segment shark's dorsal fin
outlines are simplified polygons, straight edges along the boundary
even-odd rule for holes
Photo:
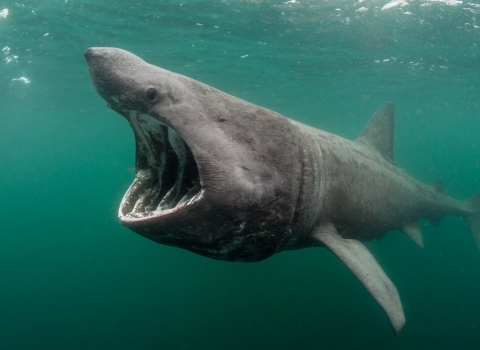
[[[362,133],[356,142],[363,144],[372,148],[378,152],[382,157],[391,163],[394,164],[393,153],[394,120],[394,103],[388,103],[381,108],[375,113],[367,124]]]

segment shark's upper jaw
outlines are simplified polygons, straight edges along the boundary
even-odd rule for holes
[[[204,191],[200,183],[199,171],[194,157],[187,144],[174,129],[166,125],[149,115],[133,110],[123,112],[134,132],[136,143],[136,178],[122,199],[118,213],[121,221],[126,224],[157,218],[171,214],[179,210],[185,209],[190,205],[202,199]]]

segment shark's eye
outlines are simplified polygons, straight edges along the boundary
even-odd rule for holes
[[[146,99],[149,101],[153,101],[155,100],[157,96],[157,92],[156,89],[152,88],[149,88],[146,93]]]

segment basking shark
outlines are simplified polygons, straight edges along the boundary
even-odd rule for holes
[[[418,219],[427,219],[437,225],[444,216],[457,215],[465,219],[476,243],[480,249],[480,193],[463,202],[444,195],[441,182],[429,186],[415,180],[394,165],[393,152],[394,106],[388,103],[375,113],[355,142],[299,123],[270,110],[252,104],[197,81],[147,63],[135,55],[120,48],[89,48],[85,53],[94,86],[110,107],[126,118],[134,132],[136,145],[136,177],[121,201],[118,214],[122,224],[141,235],[158,243],[183,248],[210,258],[231,261],[256,262],[282,251],[318,246],[329,248],[358,279],[386,313],[396,335],[406,323],[403,308],[395,286],[362,242],[380,238],[391,230],[401,230],[418,245],[424,247]]]

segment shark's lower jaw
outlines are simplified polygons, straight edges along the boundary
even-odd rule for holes
[[[122,221],[137,221],[134,219],[144,219],[167,215],[183,208],[201,199],[203,195],[197,164],[188,146],[176,131],[150,116],[136,111],[129,111],[126,115],[134,133],[136,142],[136,178],[123,197],[119,210],[119,216]]]

